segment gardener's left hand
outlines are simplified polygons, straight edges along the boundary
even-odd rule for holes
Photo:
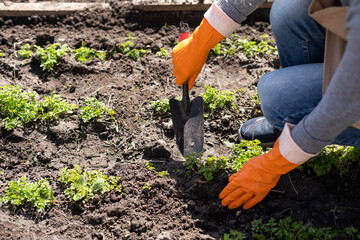
[[[228,206],[229,209],[235,209],[242,205],[244,209],[249,209],[264,199],[265,197],[276,184],[279,180],[280,176],[287,173],[314,156],[313,154],[306,153],[295,143],[291,137],[290,129],[290,125],[286,124],[282,133],[271,150],[267,153],[250,159],[243,167],[243,168],[229,178],[229,183],[222,191],[219,196],[222,201],[222,206]]]

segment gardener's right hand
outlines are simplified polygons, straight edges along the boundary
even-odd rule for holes
[[[202,22],[196,29],[191,36],[191,37],[182,41],[173,49],[172,54],[173,73],[176,77],[176,85],[182,85],[188,81],[189,90],[191,90],[194,85],[195,80],[202,68],[205,62],[209,52],[214,46],[225,37],[222,35],[213,28],[205,18],[203,18]]]

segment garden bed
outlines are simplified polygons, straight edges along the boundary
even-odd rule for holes
[[[38,120],[10,130],[1,127],[0,138],[0,196],[4,195],[10,181],[15,181],[26,175],[28,181],[38,181],[45,177],[53,189],[55,201],[39,212],[29,204],[18,207],[2,203],[0,210],[0,239],[220,239],[232,229],[252,237],[251,221],[261,219],[266,222],[273,217],[277,220],[289,217],[294,221],[301,221],[319,228],[326,227],[343,230],[351,226],[360,229],[360,219],[359,161],[349,163],[343,176],[335,168],[318,178],[310,166],[295,170],[281,178],[279,183],[262,202],[249,210],[229,210],[221,206],[218,194],[227,183],[229,171],[219,171],[210,182],[195,172],[187,173],[185,162],[177,147],[170,121],[170,114],[156,112],[150,102],[181,96],[181,88],[176,85],[172,72],[171,57],[166,57],[166,52],[170,53],[177,40],[177,26],[170,23],[185,19],[170,19],[158,18],[159,13],[154,14],[152,22],[134,21],[136,17],[130,7],[112,0],[111,10],[80,13],[64,16],[1,18],[0,48],[3,56],[0,60],[0,87],[9,85],[18,86],[23,92],[36,91],[38,102],[57,93],[68,104],[77,104],[77,108],[54,121]],[[204,159],[213,156],[230,156],[232,151],[225,142],[238,143],[237,131],[241,122],[260,114],[256,94],[256,85],[259,77],[280,67],[275,54],[257,53],[253,55],[239,51],[232,54],[227,47],[228,53],[221,48],[219,54],[212,52],[191,93],[191,98],[205,92],[205,86],[211,86],[222,91],[231,91],[237,99],[229,106],[206,112],[205,129]],[[72,169],[76,164],[86,171],[95,170],[110,176],[120,177],[118,184],[122,186],[122,192],[113,190],[103,194],[95,194],[93,198],[83,203],[69,200],[64,192],[66,185],[60,182],[60,170],[65,168]],[[254,15],[229,39],[245,39],[259,43],[266,33],[269,45],[275,47],[270,25]],[[34,45],[45,48],[57,43],[68,46],[70,50],[50,71],[44,68]],[[112,116],[107,109],[104,118],[86,122],[82,119],[80,110],[88,97],[94,97],[115,111]],[[107,55],[105,61],[95,57],[85,62],[77,61],[72,51],[84,46]],[[130,49],[144,49],[139,58],[133,58],[120,45],[130,41]],[[19,57],[19,50],[28,43],[33,54],[30,58]],[[202,17],[193,16],[190,22],[192,28],[196,27],[196,20]],[[223,46],[232,45],[223,40]]]

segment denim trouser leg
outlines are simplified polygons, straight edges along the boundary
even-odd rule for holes
[[[323,63],[314,63],[312,64],[308,64],[298,65],[281,69],[267,74],[261,78],[258,84],[258,93],[260,98],[262,110],[267,120],[275,127],[279,129],[283,128],[285,122],[296,124],[300,121],[314,109],[322,98],[322,79]],[[341,145],[354,146],[360,150],[360,130],[352,127],[349,127],[337,137],[333,143]]]
[[[296,65],[311,63],[318,63],[323,61],[325,38],[325,29],[308,15],[308,10],[311,0],[275,0],[272,6],[270,16],[270,20],[279,53],[280,63],[283,68]]]
[[[270,18],[279,53],[280,63],[283,68],[267,74],[260,79],[258,85],[258,91],[264,116],[275,127],[279,129],[283,128],[285,122],[296,124],[300,121],[314,109],[322,98],[323,61],[324,49],[325,29],[315,22],[312,18],[308,16],[308,8],[311,0],[275,0],[271,12]],[[349,127],[334,140],[335,144],[354,146],[360,149],[360,130],[352,127]]]

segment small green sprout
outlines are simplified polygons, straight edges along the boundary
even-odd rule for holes
[[[161,114],[161,115],[166,113],[169,112],[170,112],[170,108],[169,99],[164,99],[160,101],[156,100],[157,101],[150,101],[150,103],[152,107],[155,112]]]
[[[225,233],[224,236],[224,240],[242,240],[246,239],[246,236],[242,233],[234,230],[230,230],[230,233]]]
[[[90,199],[96,194],[103,194],[110,191],[115,190],[121,194],[122,194],[122,186],[118,184],[120,177],[110,176],[105,175],[98,171],[83,171],[80,166],[74,165],[73,169],[64,168],[60,170],[60,175],[59,180],[66,186],[65,193],[69,200],[76,201],[85,202]]]
[[[21,50],[18,51],[18,53],[20,56],[21,57],[24,59],[29,58],[33,55],[33,53],[30,48],[30,44],[23,44],[25,45],[21,46]]]
[[[120,44],[120,45],[119,49],[121,53],[125,54],[129,57],[133,59],[137,60],[141,58],[141,55],[148,54],[146,53],[151,53],[151,50],[147,51],[144,49],[139,49],[133,48],[134,44],[130,41],[127,41],[127,42]]]
[[[168,171],[162,171],[158,173],[160,177],[162,177],[169,176],[169,175]]]
[[[159,56],[167,58],[170,56],[169,52],[165,49],[163,48],[159,48],[161,49],[157,52],[156,53],[157,56]]]
[[[37,182],[27,182],[27,177],[23,175],[19,180],[15,181],[11,181],[6,189],[6,192],[4,196],[0,198],[0,202],[2,202],[6,204],[10,204],[14,206],[23,206],[29,204],[37,209],[38,212],[44,210],[47,205],[53,203],[54,199],[54,193],[52,188],[49,183],[47,179],[42,179]]]
[[[42,121],[51,122],[56,120],[61,117],[72,114],[75,112],[73,110],[77,109],[78,106],[75,104],[70,104],[63,101],[61,97],[57,94],[53,94],[50,96],[46,96],[44,101],[43,101],[38,104],[38,109],[37,109],[39,114],[38,119]]]
[[[41,63],[40,68],[41,66],[43,70],[52,71],[55,65],[59,63],[59,62],[70,50],[70,49],[66,44],[62,45],[58,43],[49,46],[48,48],[44,49],[42,47],[35,45],[38,55],[41,59]]]
[[[314,227],[310,224],[305,224],[300,221],[298,222],[292,221],[290,217],[287,218],[278,220],[278,221],[273,218],[269,219],[267,222],[263,223],[261,219],[255,220],[251,223],[252,237],[259,240],[268,239],[299,239],[303,240],[308,239],[355,239],[354,231],[348,232],[345,230],[343,231],[332,229],[329,227],[318,228]],[[356,237],[359,239],[359,236]]]
[[[106,112],[110,117],[109,119],[113,119],[116,123],[115,116],[114,118],[115,111],[112,109],[107,108],[103,102],[101,102],[94,97],[87,97],[85,100],[85,104],[80,109],[80,113],[82,121],[85,123],[92,121],[96,121],[95,120],[104,118]]]
[[[205,86],[205,93],[201,94],[204,100],[204,108],[209,111],[214,111],[214,110],[226,107],[231,107],[233,102],[236,100],[234,92],[226,91],[220,91],[210,86]]]
[[[351,166],[352,163],[360,161],[360,150],[356,149],[357,148],[350,146],[330,145],[324,148],[323,148],[319,155],[311,159],[305,165],[313,169],[317,176],[323,175],[329,172],[333,169],[337,171],[342,175],[346,174]]]
[[[145,165],[146,169],[153,170],[155,170],[154,164],[150,162],[146,162]]]
[[[62,99],[59,95],[53,94],[42,101],[37,101],[38,95],[34,92],[24,92],[17,87],[8,85],[6,86],[0,87],[0,116],[2,119],[2,125],[5,129],[10,130],[18,127],[22,127],[26,124],[37,121],[49,122],[57,120],[59,118],[73,113],[73,110],[77,108],[77,104],[69,104],[62,100]]]
[[[74,51],[76,60],[84,63],[92,59],[93,58],[97,58],[103,61],[106,60],[106,52],[102,51],[97,51],[93,49],[86,47],[84,42],[82,42],[82,46]]]
[[[141,188],[146,191],[150,191],[151,189],[151,185],[149,183],[145,183],[145,185]]]

